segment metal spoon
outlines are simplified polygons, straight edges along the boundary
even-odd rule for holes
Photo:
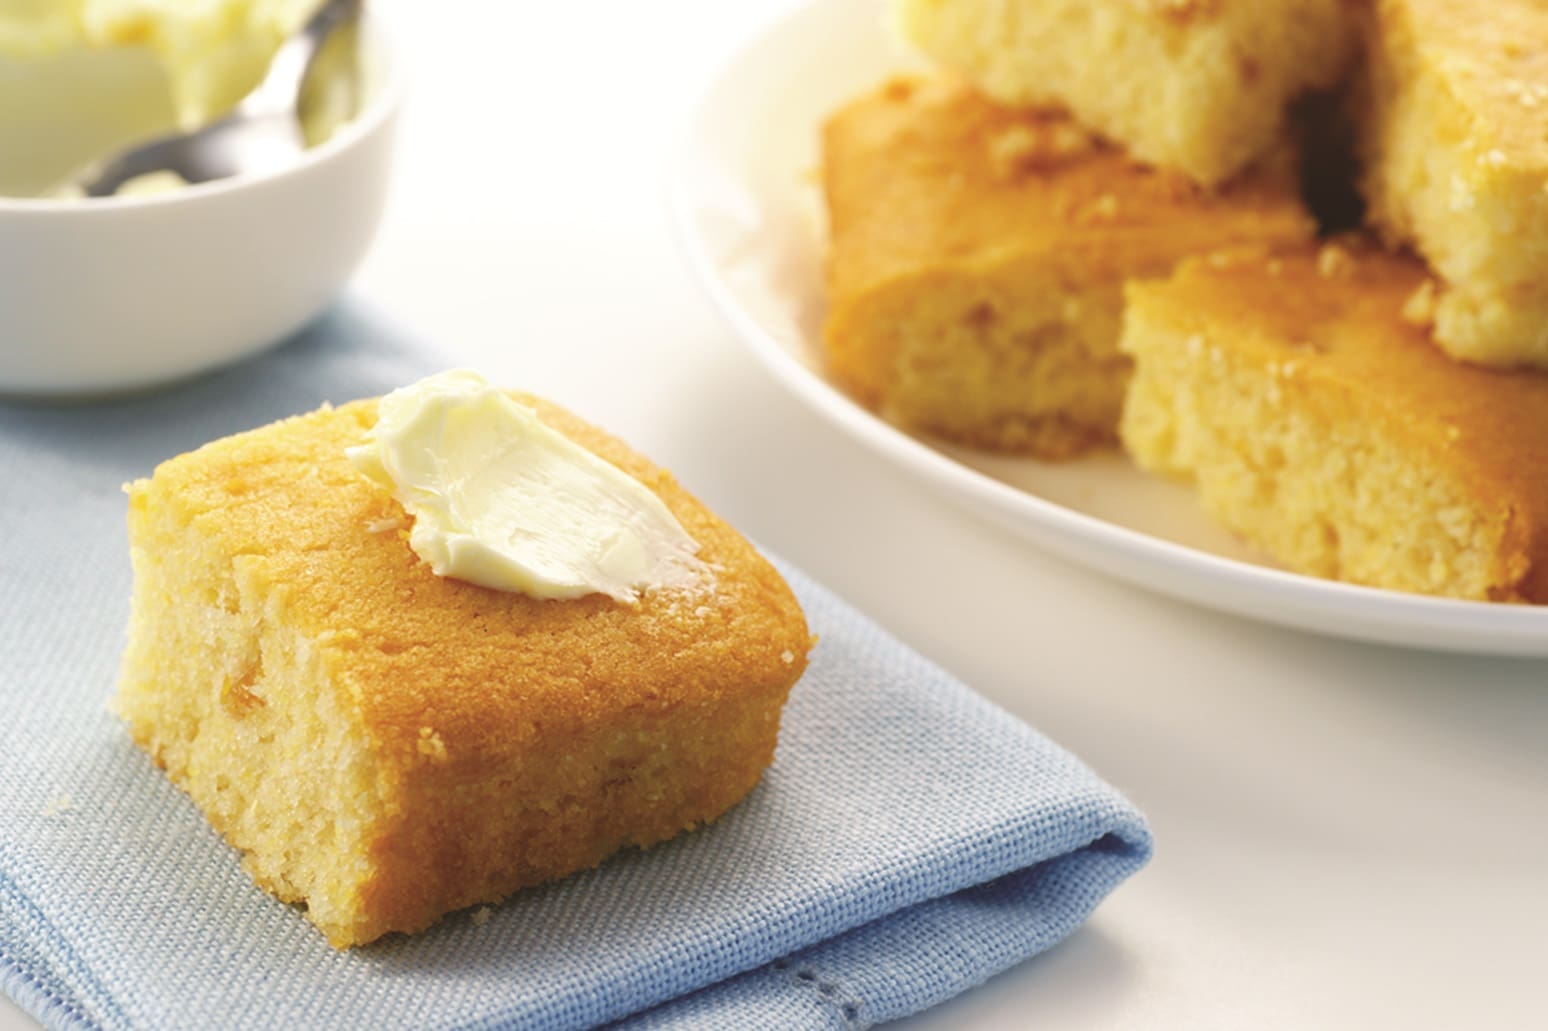
[[[318,53],[336,30],[358,19],[364,0],[328,0],[298,32],[284,42],[276,53],[263,80],[227,116],[197,130],[154,138],[85,168],[71,180],[88,197],[112,196],[125,182],[150,172],[171,171],[189,183],[200,183],[247,172],[269,169],[292,163],[305,148],[298,109],[304,83]]]

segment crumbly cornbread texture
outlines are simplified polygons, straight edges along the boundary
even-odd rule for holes
[[[1211,195],[1179,175],[1143,168],[1111,146],[1097,142],[1064,113],[1003,109],[955,79],[896,79],[839,111],[824,127],[824,172],[830,231],[827,272],[829,311],[824,337],[830,374],[853,396],[902,425],[979,447],[1059,459],[1114,438],[1129,362],[1117,350],[1125,278],[1165,275],[1181,257],[1234,245],[1274,245],[1307,240],[1316,229],[1299,198],[1289,154]]]
[[[1123,443],[1142,468],[1195,480],[1207,510],[1294,570],[1379,587],[1467,599],[1548,602],[1548,374],[1480,369],[1454,363],[1429,343],[1423,325],[1433,293],[1420,262],[1348,241],[1277,258],[1189,261],[1168,281],[1130,284],[1123,347],[1136,361],[1122,424]]]
[[[1224,182],[1271,149],[1282,134],[1286,107],[1297,94],[1338,83],[1353,57],[1356,37],[1351,0],[897,0],[898,22],[906,39],[943,65],[966,76],[991,97],[1010,105],[1061,105],[1144,162],[1180,171],[1206,186]]]
[[[305,901],[308,916],[338,948],[424,928],[444,914],[591,866],[625,845],[648,846],[721,814],[752,788],[773,756],[782,705],[813,643],[789,587],[747,542],[680,488],[670,475],[569,414],[525,396],[547,423],[635,477],[659,495],[698,544],[711,573],[692,589],[647,592],[633,607],[603,596],[544,601],[434,576],[409,548],[403,508],[347,462],[343,449],[363,442],[376,417],[372,400],[317,412],[212,443],[161,465],[150,479],[131,484],[129,522],[135,581],[129,639],[115,705],[137,740],[244,856],[254,880],[285,901]]]
[[[1390,241],[1411,243],[1439,272],[1445,283],[1435,310],[1435,339],[1453,357],[1482,364],[1548,366],[1548,94],[1548,4],[1538,0],[1376,0],[1367,35],[1369,57],[1360,94],[1364,185],[1373,222]]]

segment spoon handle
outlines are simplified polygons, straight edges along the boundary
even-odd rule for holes
[[[288,38],[276,53],[262,82],[243,99],[237,110],[240,115],[249,118],[292,113],[296,111],[307,74],[318,53],[336,29],[358,18],[364,5],[363,0],[328,0],[311,18],[302,29]]]

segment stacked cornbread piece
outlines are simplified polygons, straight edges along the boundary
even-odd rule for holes
[[[1548,215],[1548,0],[1046,0],[897,0],[902,35],[942,67],[933,76],[892,81],[834,113],[823,130],[829,222],[829,372],[859,399],[902,425],[978,447],[1063,459],[1116,438],[1141,468],[1193,482],[1212,515],[1292,569],[1397,590],[1482,600],[1548,602],[1548,373]],[[1367,229],[1351,230],[1304,202],[1359,186]]]

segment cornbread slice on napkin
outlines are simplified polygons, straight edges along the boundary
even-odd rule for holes
[[[1482,5],[1463,0],[1377,0],[1367,34],[1368,58],[1360,95],[1361,143],[1365,165],[1363,182],[1372,221],[1389,240],[1412,244],[1439,273],[1444,283],[1435,308],[1434,339],[1453,357],[1482,364],[1548,366],[1548,76],[1548,6],[1537,0],[1498,0]]]
[[[1272,149],[1282,134],[1288,102],[1307,90],[1331,87],[1343,76],[1355,51],[1354,4],[1344,0],[898,0],[896,10],[903,35],[933,59],[965,76],[990,97],[1010,105],[1058,105],[1070,109],[1080,121],[1117,142],[1142,161],[1181,172],[1204,185],[1222,184]]]
[[[1168,281],[1130,284],[1123,348],[1136,361],[1122,423],[1123,444],[1143,468],[1194,480],[1210,513],[1285,564],[1305,573],[1398,590],[1481,600],[1548,602],[1548,374],[1479,369],[1452,362],[1429,343],[1423,326],[1434,289],[1421,263],[1353,240],[1283,256],[1189,261]]]
[[[721,814],[751,789],[773,756],[783,702],[805,665],[811,641],[797,602],[779,575],[747,542],[680,488],[670,475],[578,419],[537,399],[523,398],[548,425],[633,476],[658,495],[697,543],[710,575],[692,587],[648,591],[632,606],[601,595],[545,601],[436,576],[409,548],[403,507],[349,464],[344,449],[363,443],[376,418],[373,400],[322,410],[213,443],[170,461],[130,487],[130,533],[135,579],[129,640],[115,703],[133,735],[237,849],[256,882],[284,900],[306,902],[308,916],[337,948],[364,943],[390,931],[417,931],[450,912],[591,866],[625,845],[648,846]]]
[[[1063,113],[1014,111],[995,104],[955,79],[896,79],[838,111],[824,127],[824,173],[830,228],[825,346],[830,375],[857,399],[903,425],[986,448],[1060,459],[1114,439],[1129,362],[1118,351],[1123,282],[1127,277],[1164,275],[1184,256],[1240,245],[1290,245],[1310,238],[1317,228],[1299,198],[1292,156],[1286,152],[1211,196],[1178,175],[1140,167],[1114,147],[1097,142]]]

